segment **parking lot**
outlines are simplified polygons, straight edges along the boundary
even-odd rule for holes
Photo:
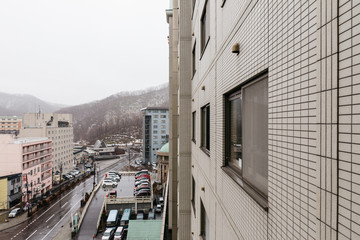
[[[116,190],[117,192],[117,196],[118,198],[125,197],[133,197],[134,180],[134,176],[132,175],[128,175],[122,174],[121,180],[118,183],[117,181],[118,185],[116,188],[108,187],[105,188],[101,187],[102,188],[98,190],[100,191],[107,192],[112,190]]]

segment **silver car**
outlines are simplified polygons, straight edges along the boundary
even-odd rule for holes
[[[16,208],[14,209],[9,213],[8,217],[11,218],[15,218],[18,214],[19,216],[19,214],[21,210],[20,208]]]
[[[104,180],[102,186],[103,188],[110,187],[114,188],[118,186],[117,182],[114,182],[110,180]]]

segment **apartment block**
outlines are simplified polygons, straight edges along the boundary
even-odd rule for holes
[[[333,1],[313,0],[309,1],[221,0],[200,0],[184,1],[174,0],[166,15],[169,26],[169,101],[170,105],[169,112],[169,176],[170,180],[169,203],[169,229],[173,239],[353,239],[360,239],[360,6],[360,2],[347,0]]]
[[[72,114],[44,113],[28,113],[23,115],[23,126],[20,133],[20,137],[47,137],[51,139],[53,143],[53,163],[52,168],[54,174],[64,174],[69,172],[73,169],[74,165],[73,148],[73,137]]]
[[[0,134],[18,134],[21,128],[21,126],[22,120],[16,116],[0,116]]]
[[[156,107],[148,107],[141,109],[143,116],[143,154],[145,163],[156,163],[156,153],[164,144],[168,142],[169,129],[168,122],[169,117],[168,116],[168,108]]]
[[[49,191],[52,187],[52,141],[48,138],[19,138],[12,135],[9,134],[5,135],[0,135],[0,177],[3,177],[21,174],[21,195],[23,201],[28,201]],[[15,185],[15,189],[9,189],[14,191],[14,193],[20,190]],[[14,186],[18,181],[19,180],[14,180]]]
[[[5,210],[9,209],[17,204],[21,202],[22,198],[21,181],[22,173],[17,173],[19,174],[15,174],[4,176],[0,176],[0,210]]]

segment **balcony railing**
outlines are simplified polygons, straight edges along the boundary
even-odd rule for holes
[[[41,147],[40,146],[38,147],[32,147],[28,149],[26,148],[27,147],[23,148],[23,153],[29,153],[34,152],[45,149],[50,149],[52,148],[52,144],[48,143],[50,144],[45,145]]]
[[[51,150],[50,152],[49,150],[48,152],[36,155],[37,156],[29,156],[29,158],[25,157],[25,159],[23,156],[23,162],[32,161],[30,160],[38,159],[45,156],[46,157],[52,154]]]
[[[41,171],[44,172],[52,168],[52,166],[47,166],[49,167],[43,167],[42,166]]]
[[[51,177],[51,175],[47,175],[49,176],[45,176],[41,178],[42,180],[43,181]]]

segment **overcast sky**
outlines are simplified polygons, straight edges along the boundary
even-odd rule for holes
[[[101,99],[117,92],[144,89],[168,82],[168,46],[167,42],[168,28],[165,11],[169,6],[169,0],[158,0],[154,1],[144,0],[128,1],[120,0],[5,0],[0,2],[0,92],[30,94],[49,102],[71,105],[79,104]]]

